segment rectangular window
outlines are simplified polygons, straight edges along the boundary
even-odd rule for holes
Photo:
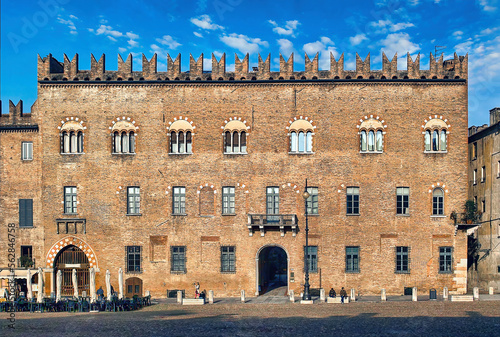
[[[481,182],[485,182],[486,178],[486,170],[485,166],[482,166],[481,171]]]
[[[33,268],[34,266],[32,254],[32,246],[21,246],[21,248],[20,263],[21,267],[29,267]]]
[[[307,213],[310,214],[318,214],[319,210],[318,203],[318,188],[316,187],[308,187],[307,190],[310,196],[308,197],[306,201],[307,205]]]
[[[484,198],[482,201],[481,207],[482,211],[482,213],[484,213],[486,212],[486,202]]]
[[[439,250],[439,272],[442,273],[451,273],[452,271],[452,255],[453,247],[440,247]]]
[[[279,220],[279,216],[270,216],[273,215],[278,215],[279,213],[279,187],[267,187],[266,192],[266,207],[267,221],[270,222],[278,222]]]
[[[234,185],[229,187],[223,187],[222,200],[222,214],[235,214],[235,189]]]
[[[473,172],[473,184],[476,185],[477,183],[477,169],[474,169]]]
[[[396,247],[396,270],[395,268],[396,273],[409,273],[409,247],[401,246],[400,247]]]
[[[32,227],[33,225],[33,199],[19,199],[19,226],[22,227]]]
[[[182,273],[186,273],[186,247],[184,246],[172,246],[171,249],[171,271],[173,272]]]
[[[77,212],[77,191],[75,186],[68,186],[64,187],[64,213],[69,214],[76,214]]]
[[[309,246],[308,263],[309,272],[313,273],[317,273],[318,271],[318,263],[317,246]],[[304,254],[306,254],[307,253],[306,248],[305,246],[304,248]]]
[[[21,157],[22,160],[33,160],[33,143],[31,142],[22,142]]]
[[[476,159],[477,157],[477,143],[473,143],[471,157],[471,159]]]
[[[128,187],[127,190],[127,214],[140,214],[140,187]]]
[[[221,249],[221,272],[235,272],[235,246],[222,246]]]
[[[402,215],[409,215],[409,188],[407,187],[397,187],[397,214]]]
[[[345,271],[347,272],[356,273],[360,271],[359,264],[359,247],[355,246],[356,247],[346,247],[346,267]]]
[[[127,271],[130,272],[141,272],[141,246],[128,246],[126,247],[127,257]]]
[[[186,203],[185,194],[185,187],[174,187],[173,190],[173,214],[182,215],[186,214],[185,213],[185,201]]]
[[[347,208],[346,212],[347,214],[351,214],[358,215],[359,213],[359,187],[347,187],[346,196],[346,202]]]

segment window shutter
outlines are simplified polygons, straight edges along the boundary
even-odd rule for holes
[[[25,225],[26,221],[26,208],[25,199],[19,199],[19,226],[27,226]]]
[[[128,272],[128,248],[129,247],[125,246],[125,272]]]
[[[26,226],[33,226],[33,199],[26,199],[25,202],[25,216]]]

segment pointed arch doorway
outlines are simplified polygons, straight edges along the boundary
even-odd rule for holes
[[[62,283],[61,296],[72,296],[74,292],[72,280],[72,270],[75,269],[77,273],[78,290],[80,297],[85,290],[89,294],[90,285],[89,274],[89,268],[90,264],[86,255],[81,249],[73,245],[68,245],[58,253],[54,261],[54,274],[53,279],[56,280],[57,271],[62,270]],[[57,289],[57,284],[55,284],[54,289]]]
[[[261,247],[257,253],[256,258],[256,295],[270,294],[283,295],[288,294],[288,275],[289,257],[284,247],[274,244]]]

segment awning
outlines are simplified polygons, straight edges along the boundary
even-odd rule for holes
[[[14,270],[14,276],[9,269],[5,269],[0,271],[0,279],[11,279],[13,275],[14,277],[14,279],[27,279],[27,269],[22,269]]]

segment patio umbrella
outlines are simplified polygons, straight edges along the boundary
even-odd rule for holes
[[[110,301],[111,301],[112,297],[111,290],[110,275],[110,271],[108,270],[107,269],[105,278],[106,284],[106,288],[107,300]]]
[[[95,274],[95,270],[93,267],[89,269],[90,275],[90,291],[91,303],[95,303],[96,301],[96,293]]]
[[[72,274],[72,280],[74,291],[74,295],[73,295],[77,300],[79,296],[78,294],[78,290],[77,275],[76,269],[73,269]]]
[[[37,302],[39,303],[43,303],[44,294],[44,287],[43,272],[41,266],[38,270],[38,289]]]
[[[62,279],[62,272],[63,271],[59,270],[57,272],[57,281],[56,288],[57,286],[56,293],[56,302],[57,302],[61,301],[61,297]]]
[[[119,294],[118,298],[121,299],[123,299],[124,296],[123,295],[124,290],[123,287],[123,271],[121,267],[119,269],[118,281],[119,283]]]
[[[33,297],[32,288],[31,271],[29,268],[27,271],[27,298],[30,302],[31,301]]]

